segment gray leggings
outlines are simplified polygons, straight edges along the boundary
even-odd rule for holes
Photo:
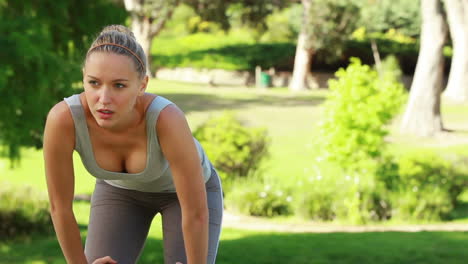
[[[153,218],[157,213],[161,213],[162,217],[164,258],[166,264],[174,264],[178,261],[187,264],[181,225],[181,211],[176,193],[150,193],[124,189],[112,186],[102,180],[98,180],[91,201],[91,211],[85,248],[85,252],[88,262],[92,263],[95,259],[106,256],[110,256],[120,264],[132,264],[137,262],[142,250]],[[207,197],[209,212],[209,239],[207,264],[215,263],[221,229],[223,206],[222,190],[219,177],[213,168],[212,174],[206,185]]]

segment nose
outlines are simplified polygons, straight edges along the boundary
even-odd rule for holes
[[[103,104],[101,105],[106,105],[110,104],[112,100],[112,96],[111,91],[109,88],[105,87],[104,86],[101,90],[101,92],[99,98],[99,103]]]

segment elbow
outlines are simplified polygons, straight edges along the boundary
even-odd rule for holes
[[[191,209],[183,215],[187,215],[186,220],[190,223],[199,223],[197,224],[207,223],[209,218],[209,213],[208,208],[205,204],[205,206],[201,206],[195,209]]]
[[[63,215],[69,213],[73,211],[71,206],[64,206],[63,204],[54,202],[51,201],[50,204],[49,212],[52,218]]]

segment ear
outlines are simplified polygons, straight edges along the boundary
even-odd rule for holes
[[[141,84],[139,91],[139,94],[137,95],[141,96],[144,95],[145,92],[149,81],[149,77],[147,75],[142,79]]]

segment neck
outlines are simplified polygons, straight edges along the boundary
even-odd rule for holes
[[[110,131],[111,132],[117,133],[124,132],[131,130],[140,126],[142,122],[144,122],[145,118],[144,103],[143,105],[142,98],[138,97],[134,106],[132,110],[128,115],[128,117],[115,127],[113,128],[105,129]]]

